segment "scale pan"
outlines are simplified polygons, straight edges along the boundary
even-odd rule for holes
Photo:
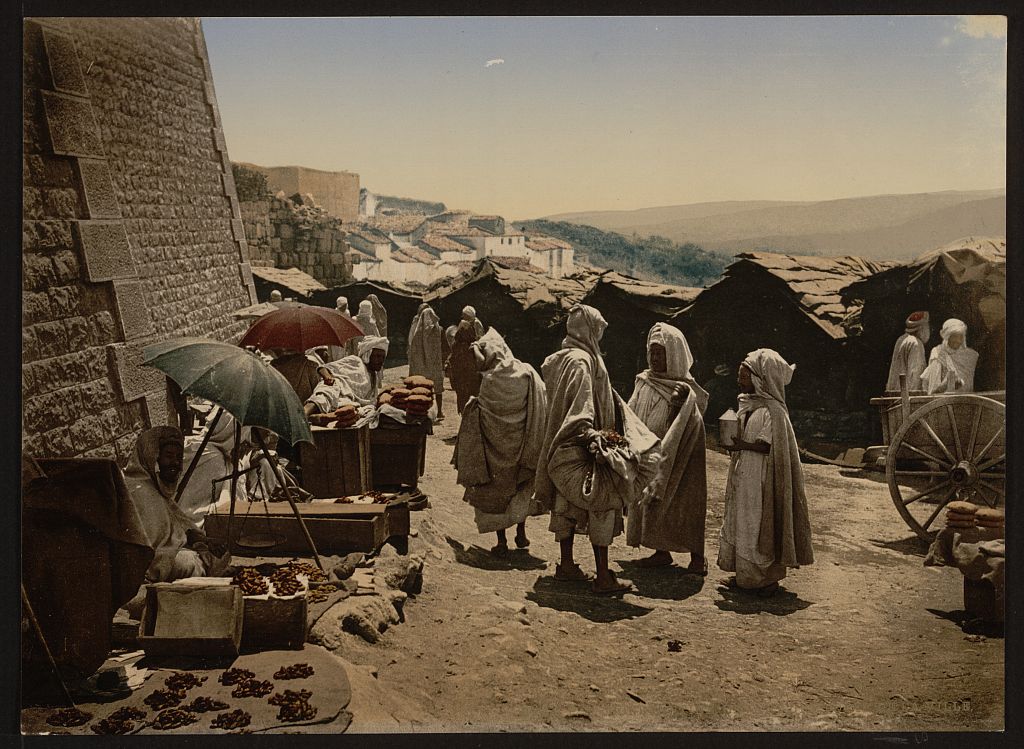
[[[269,534],[251,534],[240,536],[236,541],[237,545],[244,548],[255,549],[266,549],[275,547],[284,542],[285,538],[281,535]]]

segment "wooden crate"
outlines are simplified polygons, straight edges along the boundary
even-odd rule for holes
[[[244,598],[244,614],[241,644],[242,650],[253,651],[272,649],[302,649],[306,638],[308,627],[308,602],[305,595],[286,599],[272,597],[265,599],[249,597]]]
[[[390,428],[378,428],[370,431],[370,445],[372,472],[372,483],[374,488],[394,487],[401,485],[416,487],[425,467],[425,459],[427,428],[426,424],[414,424]]]
[[[314,445],[305,442],[299,444],[299,460],[301,467],[302,487],[318,498],[338,497],[364,493],[371,489],[370,440],[370,431],[367,425],[353,428],[341,429],[311,426]]]
[[[320,503],[299,503],[298,508],[319,552],[326,555],[373,551],[380,547],[388,537],[385,505],[363,505]],[[261,503],[255,503],[246,522],[246,528],[261,533],[267,533],[281,537],[282,541],[271,549],[252,551],[236,547],[232,553],[245,556],[292,554],[309,555],[309,548],[298,521],[287,503],[271,502],[266,504],[266,515]],[[219,513],[207,515],[203,531],[212,538],[226,539],[228,515]],[[236,527],[240,527],[240,519],[247,511],[247,504],[242,501],[236,509]]]
[[[159,583],[146,585],[146,605],[139,626],[139,644],[148,656],[237,656],[241,641],[244,609],[241,589],[216,578],[208,584]],[[161,616],[170,616],[169,631],[161,633]]]

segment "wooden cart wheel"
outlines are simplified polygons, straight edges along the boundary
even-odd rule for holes
[[[886,476],[891,495],[897,509],[906,522],[922,539],[930,540],[935,532],[932,527],[945,505],[956,498],[982,506],[996,507],[1005,505],[1005,406],[998,401],[976,394],[939,396],[911,414],[893,437],[886,458]]]

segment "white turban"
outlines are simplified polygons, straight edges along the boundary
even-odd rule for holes
[[[463,318],[471,320],[476,318],[476,311],[474,307],[470,306],[463,307],[462,314]]]
[[[364,336],[358,343],[358,355],[364,362],[368,362],[371,354],[373,350],[378,349],[382,350],[387,353],[389,346],[389,341],[387,338],[378,336]]]
[[[336,300],[336,309],[342,312],[347,313],[348,309],[348,299],[344,296],[339,296]]]

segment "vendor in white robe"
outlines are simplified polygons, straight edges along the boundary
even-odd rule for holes
[[[380,335],[373,312],[373,305],[368,299],[364,299],[359,305],[358,311],[356,317],[354,318],[356,323],[363,332],[364,336],[371,336],[376,337]],[[359,344],[363,336],[355,336],[346,343],[346,348],[349,356],[358,355],[359,348]]]
[[[922,386],[928,394],[941,393],[967,393],[974,392],[974,376],[979,356],[978,352],[967,346],[967,326],[959,319],[949,319],[943,324],[940,334],[943,342],[932,349],[929,364],[921,376]]]
[[[376,331],[375,335],[382,337],[387,337],[388,323],[388,314],[384,306],[376,295],[371,293],[366,297],[366,301],[370,302],[373,319],[376,327]]]
[[[640,560],[640,565],[646,567],[672,566],[672,552],[690,552],[689,572],[706,576],[708,569],[704,549],[707,491],[705,434],[703,414],[708,402],[708,394],[690,375],[693,358],[683,333],[668,323],[656,323],[649,332],[647,342],[649,368],[638,375],[629,405],[640,419],[662,440],[662,458],[656,479],[644,493],[638,511],[629,513],[627,528],[627,544],[655,549],[654,553]]]
[[[314,413],[330,413],[337,409],[342,402],[349,401],[358,406],[375,405],[380,388],[383,368],[389,344],[386,338],[375,336],[364,336],[359,342],[358,355],[345,357],[325,365],[318,371],[323,380],[315,389],[303,406],[307,417]]]
[[[493,328],[471,346],[482,378],[479,394],[470,399],[464,411],[452,461],[457,471],[459,484],[465,487],[464,501],[474,507],[476,525],[480,533],[496,532],[498,542],[490,551],[503,559],[511,555],[505,530],[516,525],[515,545],[520,549],[528,548],[529,542],[525,528],[527,516],[544,513],[533,498],[534,477],[545,425],[546,399],[543,380],[533,367],[516,359],[501,336]]]
[[[907,387],[909,391],[918,391],[922,389],[921,376],[926,366],[926,358],[925,345],[930,337],[929,314],[925,311],[919,311],[911,314],[907,319],[905,325],[905,333],[898,339],[894,349],[886,388],[887,392],[900,392],[900,375],[906,375]]]
[[[428,304],[424,303],[420,307],[410,327],[408,338],[408,350],[409,376],[420,375],[432,380],[434,384],[434,391],[437,407],[437,417],[434,423],[441,423],[443,419],[444,364],[450,352],[450,347],[440,326],[438,316]]]
[[[614,537],[623,532],[623,510],[630,505],[656,473],[659,441],[614,392],[598,344],[608,324],[597,309],[577,303],[569,312],[562,348],[543,361],[542,372],[546,388],[548,412],[535,481],[535,495],[541,506],[551,511],[550,528],[560,545],[561,558],[555,570],[555,579],[568,581],[589,579],[572,557],[574,534],[586,534],[594,549],[596,575],[591,588],[596,593],[619,593],[632,587],[619,581],[608,567],[608,548]],[[607,446],[600,431],[615,430],[629,442],[627,450]],[[588,484],[588,476],[597,477],[596,460],[600,459],[600,476]]]
[[[788,568],[811,564],[813,560],[808,513],[800,455],[785,400],[785,387],[791,380],[794,368],[772,349],[758,349],[747,356],[739,368],[739,437],[730,445],[721,445],[732,453],[726,488],[725,515],[721,532],[718,564],[721,569],[737,573],[729,584],[764,597],[774,595]]]
[[[226,549],[208,539],[192,520],[173,500],[183,468],[184,440],[182,433],[176,427],[162,426],[143,431],[138,437],[135,450],[125,471],[125,479],[141,521],[155,554],[146,575],[149,582],[167,582],[191,576],[216,576],[225,570],[230,559]]]

